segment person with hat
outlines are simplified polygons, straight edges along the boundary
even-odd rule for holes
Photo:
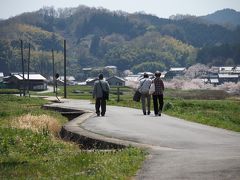
[[[103,80],[103,74],[99,74],[99,80],[96,80],[94,84],[93,94],[93,98],[95,98],[95,108],[97,116],[100,116],[100,106],[101,108],[101,116],[104,116],[106,112],[106,100],[108,100],[105,96],[104,98],[105,93],[109,93],[110,87],[107,81]]]
[[[149,77],[150,76],[146,73],[144,73],[142,78],[139,83],[139,88],[138,88],[140,93],[141,93],[142,110],[144,115],[148,114],[149,116],[150,114],[150,105],[151,95],[149,93],[149,89],[151,85],[152,81]],[[147,103],[147,110],[148,110],[146,113],[146,101]]]
[[[164,84],[161,78],[160,79],[161,73],[158,71],[156,71],[155,74],[155,80],[154,78],[153,82],[155,86],[155,90],[153,94],[152,93],[153,100],[154,110],[155,116],[161,116],[162,111],[164,102],[163,100]]]

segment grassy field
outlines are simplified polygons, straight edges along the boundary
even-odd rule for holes
[[[37,98],[19,97],[8,95],[0,95],[1,100],[0,103],[0,179],[42,179],[46,178],[69,179],[127,179],[135,175],[146,155],[142,150],[130,147],[122,150],[105,152],[96,150],[91,152],[80,150],[78,145],[61,141],[58,137],[58,133],[61,127],[61,125],[67,121],[66,119],[56,112],[48,111],[41,109],[41,105],[47,103],[45,100]]]
[[[1,100],[0,103],[0,179],[18,178],[22,179],[45,178],[57,178],[68,179],[72,178],[91,179],[127,179],[135,174],[137,170],[141,165],[146,155],[142,150],[130,147],[120,151],[110,152],[95,151],[91,152],[82,151],[79,147],[74,144],[64,142],[59,139],[56,132],[59,132],[61,125],[68,121],[56,112],[44,110],[40,108],[46,101],[38,98],[18,97],[10,95],[0,95]],[[235,131],[240,132],[240,102],[239,98],[231,97],[226,93],[222,91],[202,90],[195,90],[187,91],[167,89],[165,92],[165,99],[164,113],[192,121]],[[132,102],[133,90],[126,87],[120,89],[120,98],[118,102],[117,87],[112,87],[108,104],[113,105],[137,108],[141,108],[140,103]],[[85,86],[72,86],[67,88],[67,92],[68,98],[81,99],[92,99],[91,91],[93,87]],[[59,92],[59,96],[63,95],[62,87]],[[54,95],[52,92],[44,95]],[[49,121],[42,121],[46,119]]]
[[[231,130],[235,131],[240,132],[240,102],[239,98],[235,97],[230,97],[226,92],[218,90],[184,90],[166,89],[164,99],[165,104],[164,109],[164,113],[170,115],[191,121]],[[120,100],[118,103],[117,91],[117,87],[111,87],[110,98],[108,102],[109,105],[123,106],[128,107],[137,108],[141,108],[141,103],[137,103],[131,100],[134,92],[131,88],[126,87],[120,88]],[[68,86],[67,89],[67,94],[68,98],[81,99],[91,99],[92,87],[88,86]],[[63,95],[62,87],[59,92],[59,96]],[[51,93],[47,95],[54,95]]]
[[[235,131],[240,132],[240,101],[226,100],[181,100],[177,99],[179,100],[171,100],[167,101],[167,103],[165,107],[165,113],[174,116],[182,118],[191,121],[226,129]]]

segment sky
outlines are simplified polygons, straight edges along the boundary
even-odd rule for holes
[[[83,5],[91,7],[102,7],[111,10],[120,10],[131,13],[138,12],[146,12],[144,13],[155,15],[162,18],[169,18],[169,16],[179,14],[186,14],[199,16],[204,15],[210,14],[218,10],[229,8],[237,10],[235,11],[240,11],[240,0],[0,0],[0,19],[7,19],[14,16],[18,15],[24,12],[30,12],[38,10],[45,6],[52,6],[57,9],[59,8],[72,7],[76,7],[80,5]]]

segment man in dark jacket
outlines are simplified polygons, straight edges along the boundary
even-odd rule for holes
[[[106,100],[107,100],[103,95],[103,91],[110,93],[109,92],[110,88],[108,82],[104,80],[103,79],[103,74],[100,74],[99,76],[99,80],[95,81],[94,85],[93,94],[93,99],[94,97],[96,101],[95,102],[95,107],[97,115],[98,116],[100,116],[100,106],[101,108],[101,116],[104,116],[106,112]]]
[[[164,84],[160,77],[161,75],[162,74],[158,71],[156,71],[155,76],[155,80],[154,78],[153,82],[155,85],[155,91],[152,96],[153,97],[153,101],[154,109],[155,116],[161,116],[161,114],[164,102],[163,103],[163,98]]]

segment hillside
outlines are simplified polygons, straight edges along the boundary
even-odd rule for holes
[[[215,24],[224,25],[222,26],[229,27],[235,27],[239,25],[240,25],[240,12],[236,11],[232,9],[222,9],[224,10],[220,10],[208,15],[200,17],[200,18],[205,20],[210,23]]]
[[[76,8],[70,8],[55,10],[52,8],[43,8],[36,12],[26,13],[20,15],[0,22],[0,52],[1,56],[0,63],[5,65],[1,67],[8,67],[8,70],[2,68],[0,71],[21,71],[20,67],[20,43],[19,39],[23,39],[25,51],[24,58],[27,59],[27,53],[28,43],[31,43],[31,71],[39,72],[47,76],[51,75],[51,48],[55,51],[58,72],[62,74],[62,59],[63,39],[67,39],[67,48],[68,74],[80,77],[81,68],[86,67],[99,67],[109,65],[116,65],[120,71],[130,69],[135,72],[142,71],[146,71],[165,70],[173,66],[189,66],[198,62],[210,65],[225,65],[230,64],[234,65],[239,64],[240,56],[238,52],[240,37],[240,28],[229,29],[219,25],[202,23],[202,22],[193,18],[176,20],[159,18],[155,16],[143,14],[130,14],[118,11],[112,12],[106,9],[99,9],[80,6]],[[228,47],[223,53],[222,48],[227,46]]]

